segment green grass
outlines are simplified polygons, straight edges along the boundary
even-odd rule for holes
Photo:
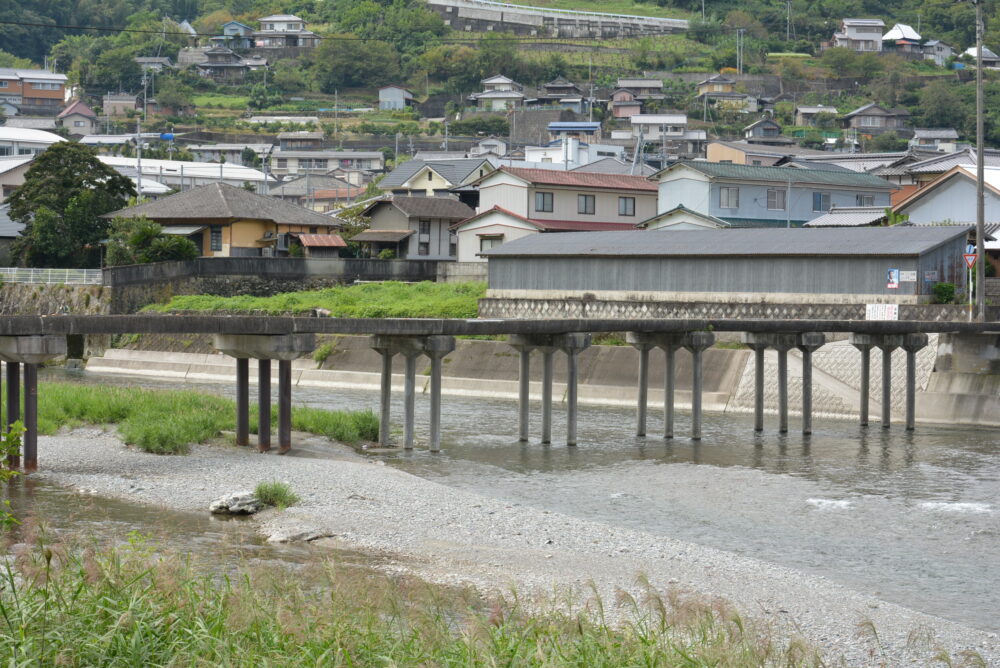
[[[262,482],[257,485],[254,491],[255,495],[260,502],[266,505],[276,507],[282,510],[299,502],[301,498],[293,492],[289,484],[277,481],[270,482]]]
[[[115,424],[123,440],[148,452],[163,454],[179,454],[187,452],[191,444],[205,442],[235,427],[235,403],[231,400],[198,392],[182,390],[149,390],[129,387],[83,385],[68,383],[40,383],[38,395],[38,427],[41,434],[55,434],[60,428],[92,424],[98,425]],[[376,440],[378,435],[378,418],[370,411],[333,411],[297,406],[292,413],[292,429],[320,435],[345,443],[355,443],[362,440]],[[256,407],[251,407],[251,431],[257,431]],[[272,423],[276,423],[277,407],[272,405]]]
[[[782,641],[723,605],[661,594],[647,584],[638,599],[622,593],[615,602],[625,621],[613,624],[605,620],[601,601],[592,595],[586,602],[542,602],[527,609],[516,594],[486,598],[470,588],[445,588],[402,576],[391,576],[318,558],[299,568],[196,563],[191,557],[179,557],[136,535],[128,543],[115,549],[77,548],[61,543],[37,543],[0,565],[0,653],[9,665],[134,667],[139,666],[454,666],[473,667],[516,666],[608,668],[622,666],[806,667],[823,665],[812,649],[797,641]]]
[[[478,300],[485,295],[486,283],[442,283],[424,282],[413,284],[394,282],[381,282],[336,287],[315,291],[284,293],[270,297],[239,296],[227,298],[209,295],[177,296],[165,304],[148,306],[144,310],[161,312],[186,311],[198,311],[279,314],[297,314],[320,308],[330,311],[332,317],[355,318],[472,318],[477,316]]]
[[[249,101],[249,97],[236,95],[210,94],[194,95],[192,101],[196,107],[208,107],[226,109],[235,109],[244,110],[248,108]]]

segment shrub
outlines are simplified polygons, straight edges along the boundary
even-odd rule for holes
[[[299,502],[300,498],[292,491],[290,485],[283,482],[274,481],[259,483],[256,487],[254,493],[258,500],[266,505],[276,507],[282,510]]]
[[[324,343],[315,350],[313,354],[313,360],[320,365],[327,359],[332,352],[333,348],[333,345],[329,343]]]
[[[932,289],[934,295],[935,303],[942,304],[949,304],[954,302],[955,296],[955,286],[953,283],[943,282],[935,283]]]

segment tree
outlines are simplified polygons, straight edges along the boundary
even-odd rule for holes
[[[13,191],[8,199],[11,219],[26,225],[22,235],[12,244],[11,255],[19,265],[33,267],[93,267],[99,264],[99,242],[105,237],[108,225],[101,215],[123,207],[136,192],[132,182],[98,160],[94,151],[88,147],[72,142],[59,142],[40,154],[25,175],[25,182]]]
[[[117,266],[165,261],[190,260],[198,257],[200,251],[193,242],[185,237],[164,234],[160,225],[144,217],[116,218],[111,223],[105,263],[109,266]]]
[[[182,113],[187,108],[191,106],[194,92],[193,89],[173,77],[164,77],[158,81],[158,89],[156,92],[156,100],[162,106],[168,107],[177,110]]]
[[[336,35],[322,41],[321,45],[315,49],[314,77],[317,84],[322,92],[331,93],[342,87],[359,86],[379,86],[398,80],[400,74],[399,55],[390,43],[375,40],[361,41],[353,35]]]
[[[907,146],[907,140],[900,137],[893,131],[878,135],[869,141],[867,147],[870,152],[892,152],[905,150]]]
[[[975,115],[969,102],[963,98],[960,85],[947,81],[940,80],[929,83],[919,92],[920,116],[922,127],[935,128],[940,127],[962,129],[970,115]]]

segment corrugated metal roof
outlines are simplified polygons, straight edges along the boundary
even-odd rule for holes
[[[569,233],[557,235],[535,235],[514,240],[482,254],[492,257],[676,257],[819,256],[914,256],[922,254],[958,237],[964,238],[970,229],[964,227],[914,226],[887,227],[794,229],[739,229],[692,231],[680,230],[669,234],[610,232]]]
[[[854,227],[871,225],[886,218],[885,207],[845,207],[843,208],[833,208],[826,213],[804,224],[803,227]]]
[[[541,169],[502,167],[500,171],[506,172],[537,185],[567,186],[585,188],[598,188],[624,190],[638,190],[654,192],[658,191],[658,185],[649,181],[647,177],[622,174],[593,173],[576,171],[560,171]]]
[[[297,237],[302,246],[309,247],[346,247],[346,243],[339,235],[333,234],[298,234]]]
[[[766,181],[780,183],[825,185],[891,190],[896,188],[893,184],[872,175],[856,173],[783,167],[753,166],[697,161],[685,161],[662,170],[659,174],[683,167],[694,169],[713,178],[746,181]]]

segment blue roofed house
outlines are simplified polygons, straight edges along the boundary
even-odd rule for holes
[[[877,177],[862,173],[806,169],[791,167],[751,166],[700,161],[681,161],[670,166],[648,178],[659,183],[658,217],[682,206],[685,210],[723,221],[731,227],[797,227],[827,212],[832,206],[843,207],[868,206],[891,207],[890,195],[897,186]]]
[[[233,20],[222,24],[222,34],[209,38],[215,46],[220,46],[232,49],[242,50],[249,49],[253,46],[253,37],[254,29],[246,24]]]

